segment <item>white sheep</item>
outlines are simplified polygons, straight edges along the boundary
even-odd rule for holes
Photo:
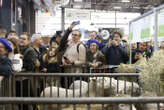
[[[118,80],[118,82],[113,78],[103,77],[105,78],[99,77],[97,78],[96,79],[98,83],[99,81],[98,86],[104,84],[104,92],[106,92],[110,89],[111,92],[112,90],[112,92],[114,95],[120,93],[118,94],[122,94],[126,92],[126,94],[130,94],[132,91],[132,82],[129,82],[127,80],[125,84],[125,81],[120,80]],[[137,93],[139,89],[139,85],[137,83],[133,83],[133,93],[136,94],[137,94]],[[126,89],[125,91],[125,87],[126,85]],[[118,89],[117,87],[118,84]],[[110,93],[112,93],[110,92],[108,92]],[[108,94],[110,95],[112,94],[110,94]]]
[[[57,88],[59,87],[48,87],[43,90],[40,96],[43,97],[88,97],[88,92],[90,97],[94,97],[95,95],[95,91],[99,91],[97,92],[97,96],[100,96],[98,97],[102,96],[102,91],[99,90],[102,90],[102,86],[97,86],[97,84],[95,80],[93,78],[93,80],[91,79],[89,83],[89,88],[87,83],[87,86],[86,83],[82,82],[82,85],[85,85],[81,88],[81,92],[80,93],[80,89],[76,89],[75,88],[74,93],[73,95],[73,90],[71,89],[59,88],[61,87]],[[55,104],[51,105],[47,105],[45,106],[46,110],[55,110],[57,109],[57,105]],[[73,83],[76,85],[79,85],[75,83]],[[41,109],[43,107],[42,105]],[[63,106],[62,107],[63,109]]]
[[[130,105],[128,104],[119,104],[117,107],[117,104],[104,104],[104,110],[126,110],[130,110]],[[100,104],[91,104],[90,106],[90,110],[102,110],[102,105]],[[84,104],[80,105],[76,105],[76,110],[88,110],[88,106],[86,105],[82,105]],[[73,106],[69,106],[69,107],[61,109],[64,110],[73,110]],[[136,110],[135,106],[133,104],[132,106],[132,110]],[[117,108],[118,106],[118,109]]]
[[[76,80],[77,81],[73,81],[75,82],[71,84],[69,88],[70,89],[80,89],[80,85],[82,89],[83,88],[86,88],[88,85],[88,83],[84,81]]]

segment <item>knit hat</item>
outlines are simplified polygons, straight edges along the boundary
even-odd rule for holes
[[[8,51],[8,52],[12,52],[12,48],[11,45],[8,40],[4,39],[5,38],[0,38],[0,43],[2,43]]]
[[[92,43],[96,43],[98,47],[100,46],[99,42],[96,40],[90,40],[89,45],[89,47]]]

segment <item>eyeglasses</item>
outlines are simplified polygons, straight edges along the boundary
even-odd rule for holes
[[[80,36],[77,34],[72,34],[72,36]]]
[[[26,40],[26,38],[20,38],[20,40]]]

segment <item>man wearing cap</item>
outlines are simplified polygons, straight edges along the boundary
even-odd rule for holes
[[[105,64],[105,57],[99,50],[99,45],[100,45],[98,41],[96,40],[90,40],[89,49],[89,51],[87,53],[87,62],[86,60],[88,67],[92,67],[95,68],[100,66],[104,64]]]
[[[8,76],[12,74],[12,64],[8,57],[8,53],[12,51],[11,45],[8,41],[8,40],[1,38],[0,39],[0,75],[4,76]]]

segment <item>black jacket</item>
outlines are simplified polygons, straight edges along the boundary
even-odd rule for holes
[[[12,63],[10,59],[6,56],[2,56],[1,58],[0,56],[0,75],[4,76],[8,76],[12,74],[13,70],[12,67]]]
[[[28,71],[33,72],[35,71],[35,65],[37,58],[36,52],[35,51],[32,47],[28,46],[24,47],[19,48],[21,49],[21,53],[24,57],[23,62],[23,69],[26,69],[23,71],[30,72]]]
[[[116,46],[105,47],[104,52],[105,58],[106,56],[107,64],[110,65],[119,65],[121,63],[126,63],[128,60],[129,59],[128,56],[126,49],[127,48],[125,48],[120,45],[118,46],[114,47]]]

